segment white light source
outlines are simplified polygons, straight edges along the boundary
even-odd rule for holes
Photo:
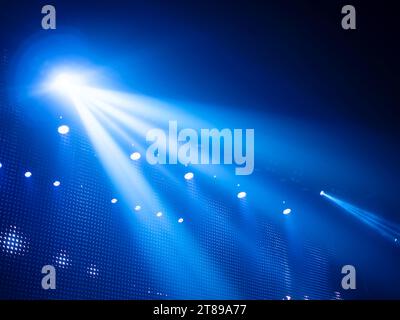
[[[136,161],[140,159],[141,158],[141,154],[138,152],[134,152],[130,155],[130,159],[134,161]]]
[[[246,197],[247,196],[246,192],[242,192],[244,191],[240,192],[237,194],[237,196],[240,200],[241,199]]]
[[[156,216],[159,217],[161,217],[163,215],[162,212],[157,212]]]
[[[77,74],[64,72],[65,73],[61,73],[57,74],[51,84],[51,89],[55,90],[61,93],[68,94],[72,94],[76,93],[81,89],[83,85],[83,81],[81,76]]]
[[[136,211],[140,211],[141,210],[141,206],[140,205],[136,205],[134,209]]]
[[[291,213],[291,209],[289,208],[285,209],[283,211],[284,216],[285,215],[287,215]]]
[[[28,171],[26,172],[24,173],[26,174],[24,174],[26,178],[30,178],[32,175],[32,173]]]
[[[179,218],[178,221],[178,223],[183,223],[184,219],[183,218]]]
[[[185,174],[184,177],[186,180],[190,180],[193,179],[194,175],[192,172],[189,172]]]
[[[68,126],[66,125],[62,125],[58,127],[58,133],[62,134],[63,135],[69,133],[70,130]]]
[[[321,196],[324,196],[325,194],[326,193],[322,190],[320,193]]]
[[[113,204],[114,204],[118,202],[118,199],[114,198],[111,200],[112,205]]]
[[[54,181],[53,186],[55,187],[59,187],[61,183],[59,182],[61,181]]]
[[[3,166],[1,162],[0,163],[0,168],[2,168],[2,166]]]

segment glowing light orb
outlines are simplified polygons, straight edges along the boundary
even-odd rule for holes
[[[58,133],[64,135],[68,133],[69,133],[70,129],[67,125],[62,125],[58,127]]]
[[[286,208],[288,209],[283,210],[283,214],[286,215],[290,214],[291,213],[291,209],[290,208]]]
[[[70,73],[58,73],[53,80],[50,85],[51,89],[65,94],[73,94],[78,92],[83,86],[83,81],[82,77],[78,74]]]
[[[325,194],[326,193],[322,190],[320,193],[321,196],[324,196]]]
[[[183,223],[184,219],[183,218],[179,218],[178,221],[178,223]]]
[[[53,186],[55,187],[59,187],[61,183],[59,182],[61,181],[54,181]]]
[[[184,177],[186,180],[190,180],[193,179],[194,175],[192,172],[189,172],[185,174]]]
[[[241,193],[240,191],[237,195],[238,198],[241,199],[246,197],[247,195],[247,193],[242,191]]]
[[[164,214],[161,212],[157,212],[156,216],[159,217],[160,217]]]
[[[118,199],[114,198],[111,200],[112,205],[113,204],[114,204],[118,202]]]
[[[134,152],[130,155],[130,159],[134,161],[136,161],[140,159],[141,158],[141,154],[138,152]]]
[[[3,166],[1,162],[0,163],[0,168],[2,168],[2,166]]]
[[[26,172],[24,173],[26,174],[24,174],[26,178],[30,178],[32,175],[32,173],[28,171]]]
[[[141,206],[140,205],[136,205],[134,209],[136,211],[140,211],[141,210]]]

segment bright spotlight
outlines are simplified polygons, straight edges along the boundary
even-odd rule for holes
[[[61,183],[59,182],[61,181],[54,181],[53,186],[55,187],[59,187]]]
[[[114,204],[118,202],[118,199],[114,198],[111,200],[112,205],[113,204]]]
[[[59,74],[55,76],[55,77],[51,83],[51,89],[52,89],[61,93],[66,94],[72,94],[77,92],[84,85],[82,77],[80,75],[72,73],[59,73]]]
[[[184,219],[183,218],[179,218],[178,221],[178,223],[183,223]]]
[[[156,216],[159,217],[161,217],[163,215],[162,212],[157,212]]]
[[[291,213],[291,209],[290,208],[286,208],[288,209],[283,210],[283,214],[286,215],[290,214]]]
[[[140,205],[136,205],[134,209],[136,211],[140,211],[141,210],[141,206]]]
[[[191,180],[194,176],[195,175],[191,172],[189,172],[185,174],[184,177],[186,180]]]
[[[141,154],[138,152],[134,152],[130,155],[130,159],[134,161],[136,161],[140,159],[141,158]]]
[[[322,190],[320,193],[321,196],[324,196],[325,194],[326,193]]]
[[[2,168],[2,166],[3,166],[1,162],[0,163],[0,168]]]
[[[238,198],[241,199],[246,197],[247,196],[246,192],[239,192],[237,195]]]
[[[66,125],[62,125],[58,127],[58,133],[63,134],[61,135],[65,135],[65,134],[69,133],[70,130],[68,126]]]
[[[32,173],[28,171],[29,172],[25,172],[25,174],[24,174],[26,178],[30,178],[32,175]]]

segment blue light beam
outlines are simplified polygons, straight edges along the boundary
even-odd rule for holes
[[[351,214],[365,224],[377,231],[383,236],[388,239],[392,241],[400,236],[400,226],[393,223],[385,219],[380,217],[373,213],[362,209],[356,206],[332,196],[323,191],[319,194],[325,197],[333,202],[337,205]]]

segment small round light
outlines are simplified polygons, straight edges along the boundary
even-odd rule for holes
[[[141,206],[140,205],[136,205],[134,209],[136,211],[140,211],[141,210]]]
[[[61,183],[59,182],[61,181],[54,181],[53,186],[55,187],[59,187]]]
[[[183,223],[184,219],[183,218],[179,218],[178,221],[178,223]]]
[[[192,172],[189,172],[185,174],[184,177],[186,180],[190,180],[193,179],[194,175]]]
[[[28,171],[26,172],[24,173],[26,174],[24,174],[26,178],[30,178],[32,175],[32,173]]]
[[[291,213],[291,209],[289,208],[285,209],[283,211],[284,216],[285,215],[287,215]]]
[[[118,199],[114,198],[111,200],[112,205],[113,204],[114,204],[118,202]]]
[[[134,152],[130,155],[130,159],[134,161],[136,161],[140,159],[141,158],[141,154],[138,152]]]
[[[321,196],[324,196],[325,194],[326,193],[322,190],[320,193]]]
[[[241,199],[246,197],[247,196],[246,192],[242,192],[244,191],[240,192],[237,194],[237,196],[240,200]]]
[[[156,216],[159,217],[161,217],[163,215],[162,212],[157,212]]]
[[[3,166],[1,162],[0,163],[0,168],[2,168],[2,166]]]
[[[67,134],[68,132],[69,134],[70,128],[66,125],[62,125],[58,127],[58,133],[62,134],[63,135]]]

